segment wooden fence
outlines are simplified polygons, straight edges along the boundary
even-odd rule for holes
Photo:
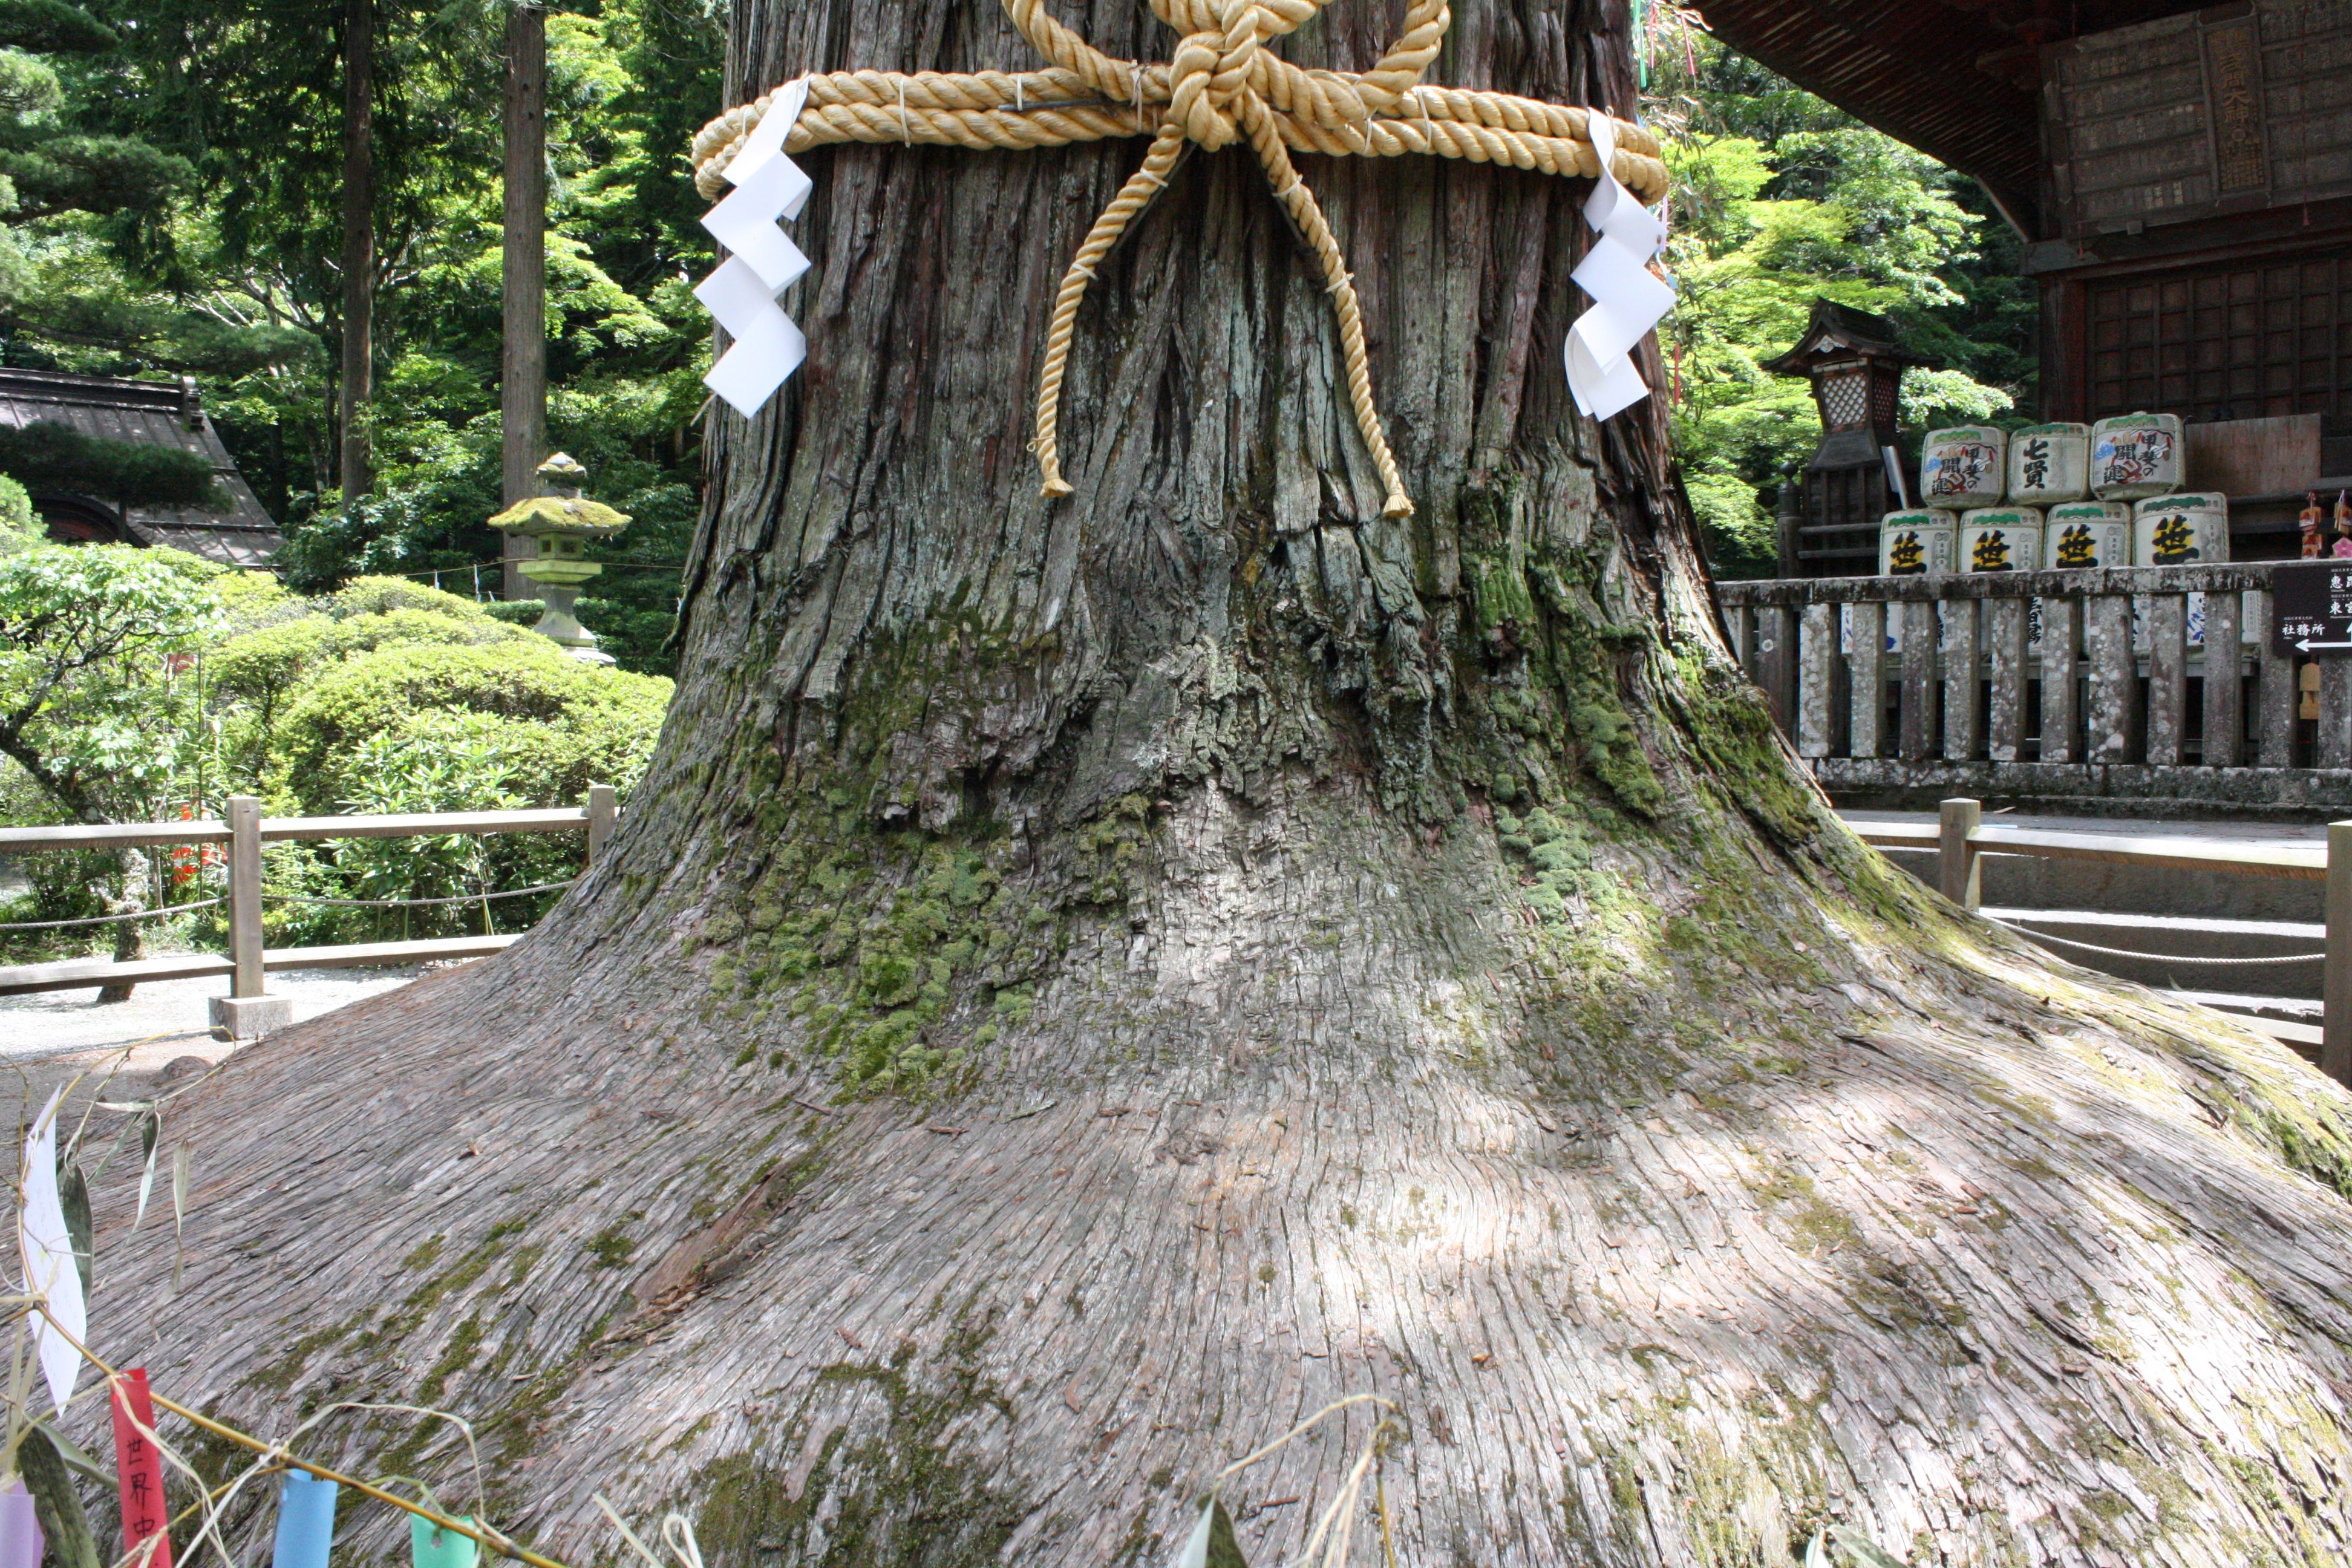
[[[1733,647],[1822,783],[1844,800],[1906,804],[1960,795],[2051,799],[2124,796],[2221,805],[2352,809],[2352,661],[2281,656],[2270,647],[2270,563],[2203,566],[1727,582],[1718,590]]]
[[[511,944],[519,936],[497,934],[274,949],[263,947],[262,845],[283,841],[585,831],[587,862],[593,864],[618,824],[617,793],[608,785],[591,786],[585,806],[535,810],[264,818],[256,796],[230,796],[222,820],[0,828],[0,855],[46,849],[104,849],[157,846],[226,845],[226,907],[230,939],[227,955],[197,952],[125,962],[89,959],[0,967],[0,995],[222,975],[231,976],[230,1007],[215,1009],[217,1023],[226,1012],[235,1034],[240,1012],[262,1013],[233,1005],[266,997],[264,975],[273,970],[394,964],[486,956]]]
[[[2073,832],[1986,824],[1977,800],[1958,797],[1942,802],[1937,823],[1849,822],[1855,834],[1873,846],[1936,851],[1938,886],[1946,897],[1971,910],[1980,906],[1980,856],[1991,853],[2321,880],[2326,883],[2320,1065],[2331,1077],[2352,1085],[2352,821],[2330,824],[2326,842],[2221,843],[2187,837]]]

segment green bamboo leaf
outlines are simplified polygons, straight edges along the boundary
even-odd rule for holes
[[[58,1568],[100,1568],[100,1560],[70,1471],[43,1427],[37,1425],[25,1431],[18,1450],[18,1468],[35,1502],[37,1519]]]
[[[1827,1537],[1825,1531],[1817,1531],[1809,1543],[1805,1553],[1803,1568],[1831,1568],[1827,1549]]]
[[[1838,1525],[1832,1527],[1831,1533],[1841,1551],[1864,1568],[1908,1568],[1905,1563],[1849,1527]]]
[[[160,1114],[151,1110],[142,1120],[141,1135],[144,1164],[139,1192],[133,1228],[135,1232],[143,1219],[143,1214],[149,1201],[156,1172],[160,1136]]]
[[[1220,1498],[1213,1495],[1205,1500],[1199,1521],[1178,1558],[1174,1568],[1247,1568],[1245,1558],[1240,1550],[1232,1519]]]
[[[175,1146],[173,1163],[172,1193],[174,1213],[175,1251],[173,1290],[178,1289],[184,1256],[184,1224],[189,1192],[192,1152],[189,1144],[184,1142]]]
[[[60,1205],[86,1300],[90,1291],[94,1247],[90,1202],[86,1181],[78,1163],[64,1168],[59,1176],[59,1195]]]
[[[101,1466],[96,1458],[67,1438],[47,1419],[35,1423],[47,1436],[66,1466],[87,1479],[97,1482],[108,1489],[115,1488],[117,1474],[110,1466]]]

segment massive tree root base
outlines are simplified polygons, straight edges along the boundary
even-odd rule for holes
[[[1693,809],[1667,830],[1568,797],[1522,817],[1482,805],[1434,838],[1403,841],[1344,787],[1296,784],[1248,805],[1210,785],[1129,820],[1118,888],[1064,876],[1052,914],[1053,848],[907,835],[895,890],[855,917],[869,934],[908,918],[960,963],[1013,964],[924,1026],[970,1053],[861,1098],[845,1093],[864,1015],[824,1003],[899,984],[870,941],[855,984],[786,939],[812,927],[796,906],[762,910],[757,875],[709,881],[697,919],[558,920],[508,958],[427,981],[237,1055],[178,1121],[198,1152],[184,1289],[170,1293],[171,1237],[100,1214],[107,1272],[154,1284],[100,1297],[99,1343],[264,1432],[331,1398],[434,1403],[478,1423],[496,1519],[573,1562],[614,1556],[588,1497],[688,1512],[715,1568],[1163,1561],[1213,1469],[1331,1398],[1370,1390],[1397,1402],[1410,1432],[1385,1468],[1405,1564],[1782,1563],[1824,1522],[1843,1521],[1921,1564],[2337,1563],[2349,1527],[2347,1098],[2271,1042],[2050,961],[1942,905],[1826,824],[1811,847],[1786,852],[1737,813]],[[1284,1560],[1364,1438],[1361,1419],[1251,1471],[1234,1498],[1253,1562]],[[424,1474],[465,1498],[463,1446],[388,1417],[346,1417],[316,1446],[357,1468]],[[959,953],[971,910],[1013,916],[1013,934]],[[1531,868],[1585,862],[1559,910]],[[397,1555],[388,1521],[351,1538],[362,1555]]]

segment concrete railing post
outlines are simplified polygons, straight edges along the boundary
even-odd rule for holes
[[[1969,798],[1953,798],[1939,803],[1938,889],[1948,899],[1970,911],[1979,908],[1980,900],[1979,856],[1970,838],[1981,823],[1981,803]]]
[[[586,806],[587,828],[586,863],[592,867],[600,859],[617,826],[617,795],[615,788],[608,784],[593,784],[588,788]]]
[[[260,804],[258,797],[239,795],[227,800],[226,816],[229,829],[227,907],[233,971],[230,996],[211,999],[211,1025],[233,1040],[257,1038],[291,1022],[291,999],[265,995]]]
[[[2352,821],[2329,824],[2326,890],[2326,954],[2324,962],[2322,1070],[2340,1082],[2352,1083]]]

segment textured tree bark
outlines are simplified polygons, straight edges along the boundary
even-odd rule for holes
[[[546,50],[544,9],[535,5],[511,4],[507,8],[504,80],[501,427],[503,505],[510,507],[541,492],[536,468],[545,458],[546,370],[545,303],[546,133]],[[529,597],[534,590],[512,559],[502,566],[502,595],[509,599]],[[521,539],[512,539],[508,552],[526,547]]]
[[[373,88],[374,0],[343,0],[342,39],[344,95],[342,133],[344,158],[341,195],[342,298],[338,418],[340,443],[339,482],[346,507],[367,491],[373,480],[367,415],[373,387],[373,313],[374,285]]]
[[[1404,1564],[1783,1564],[1832,1520],[1926,1563],[2328,1562],[2347,1548],[2349,1100],[2273,1042],[2039,955],[1920,889],[1837,827],[1723,651],[1654,404],[1597,428],[1573,415],[1559,367],[1581,189],[1486,166],[1302,160],[1357,269],[1381,403],[1418,513],[1391,521],[1346,405],[1330,314],[1245,153],[1192,156],[1105,269],[1081,321],[1062,434],[1073,498],[1043,501],[1024,445],[1048,301],[1082,231],[1140,153],[1133,144],[1003,155],[865,146],[809,154],[807,368],[761,417],[713,423],[714,501],[689,572],[681,685],[659,755],[610,850],[553,917],[512,950],[244,1051],[171,1112],[195,1151],[186,1290],[172,1298],[169,1227],[130,1235],[130,1184],[100,1192],[100,1347],[268,1432],[331,1398],[437,1403],[477,1423],[494,1518],[573,1561],[617,1555],[589,1497],[688,1514],[714,1568],[1165,1562],[1216,1468],[1339,1394],[1382,1393],[1410,1427],[1386,1468]],[[850,10],[745,0],[729,80],[744,96],[807,68],[1022,66],[1024,46],[973,0],[883,0]],[[1438,79],[1629,108],[1625,10],[1603,0],[1467,0]],[[1247,1474],[1231,1493],[1253,1563],[1286,1562],[1369,1430],[1363,1413]],[[472,1494],[457,1437],[375,1413],[339,1417],[305,1441],[317,1455]],[[1395,16],[1349,0],[1282,47],[1303,64],[1362,68]],[[1114,53],[1166,58],[1168,36],[1127,0],[1091,0],[1064,16]],[[393,1558],[405,1527],[358,1513],[339,1550]]]

